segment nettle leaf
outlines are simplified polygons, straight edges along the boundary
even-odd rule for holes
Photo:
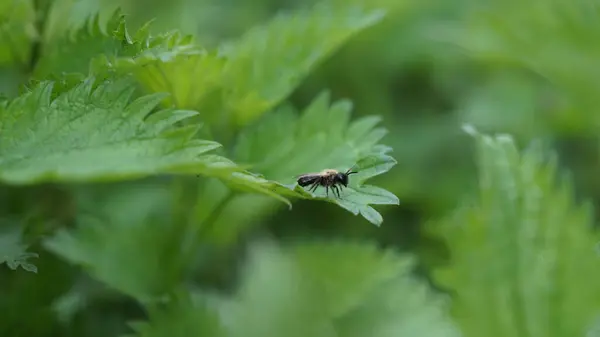
[[[45,78],[52,74],[76,74],[82,78],[87,74],[91,60],[101,54],[112,55],[118,55],[121,49],[126,48],[131,42],[125,26],[124,18],[118,10],[104,25],[100,21],[100,13],[84,21],[83,25],[69,28],[64,36],[53,41],[45,46],[44,52],[38,61],[35,68],[34,75],[38,78]]]
[[[74,191],[80,210],[76,216],[77,226],[74,230],[63,229],[44,242],[46,248],[70,263],[80,266],[91,276],[111,288],[133,297],[144,303],[154,300],[170,292],[180,284],[187,267],[185,263],[186,252],[182,245],[183,240],[186,236],[185,229],[173,223],[171,214],[170,191],[163,186],[146,182],[134,182],[116,186],[107,186],[105,190],[95,189],[83,189]]]
[[[132,58],[115,59],[113,67],[120,72],[131,72],[146,91],[151,92],[168,92],[172,94],[164,100],[164,104],[168,106],[175,106],[179,108],[199,110],[204,121],[210,123],[216,121],[221,115],[219,96],[222,80],[222,71],[225,59],[214,52],[210,52],[196,47],[189,47],[185,45],[168,50],[161,51],[150,49],[144,51]],[[215,106],[211,106],[206,100],[213,100],[217,98]]]
[[[413,263],[412,259],[407,256],[399,256],[393,252],[382,250],[370,243],[346,241],[308,241],[304,242],[297,242],[288,249],[299,266],[303,273],[303,277],[309,278],[316,296],[320,299],[320,307],[324,310],[326,315],[337,318],[356,310],[372,293],[377,288],[396,278],[409,276]]]
[[[112,180],[144,176],[152,174],[173,172],[204,173],[218,175],[234,168],[234,164],[221,157],[203,154],[220,146],[216,142],[192,138],[199,126],[173,127],[177,122],[195,115],[195,112],[169,109],[151,113],[165,94],[147,95],[130,102],[134,88],[128,80],[102,82],[95,89],[93,79],[89,79],[51,101],[52,82],[45,82],[14,100],[0,106],[0,180],[14,184],[27,184],[42,181],[71,181]]]
[[[178,298],[173,303],[169,303],[166,308],[156,309],[151,309],[149,315],[150,322],[138,321],[130,324],[135,333],[127,335],[131,337],[135,336],[144,337],[180,337],[197,336],[226,337],[225,331],[221,323],[218,313],[206,303],[190,298]]]
[[[224,69],[226,96],[226,102],[234,112],[239,123],[243,126],[282,101],[318,63],[328,56],[354,35],[378,22],[383,18],[384,12],[377,10],[364,10],[356,6],[335,6],[322,2],[308,10],[278,15],[266,25],[251,30],[241,38],[231,44],[222,47],[229,60]]]
[[[314,293],[303,283],[301,271],[291,258],[282,253],[278,246],[266,245],[257,245],[251,250],[250,258],[246,265],[241,284],[233,299],[222,304],[223,320],[227,322],[228,336],[234,337],[241,336],[253,337],[284,336],[296,337],[309,336],[336,336],[333,324],[325,315]]]
[[[312,69],[356,34],[380,21],[384,12],[376,10],[362,10],[357,6],[331,6],[320,4],[309,9],[278,15],[266,25],[255,27],[238,39],[224,44],[214,51],[196,47],[162,50],[147,50],[134,57],[113,60],[109,66],[122,71],[131,71],[148,91],[172,93],[172,102],[177,108],[196,109],[214,119],[223,119],[223,113],[228,120],[244,126],[283,101]]]
[[[413,264],[411,256],[397,254],[390,250],[378,249],[375,244],[364,242],[353,242],[297,241],[282,247],[263,242],[252,245],[238,288],[233,294],[226,296],[201,292],[192,297],[176,299],[160,310],[150,309],[149,322],[137,322],[132,326],[139,336],[193,335],[261,337],[278,336],[329,336],[350,337],[354,336],[393,337],[431,336],[440,337],[459,337],[459,333],[448,315],[448,306],[443,297],[433,293],[426,284],[412,276]]]
[[[412,265],[410,258],[397,255],[390,251],[380,250],[368,243],[350,242],[297,242],[285,247],[263,245],[254,247],[239,290],[231,301],[225,301],[222,311],[231,336],[363,336],[367,334],[371,336],[458,336],[445,310],[445,304],[436,300],[426,285],[417,281],[410,276]]]
[[[436,274],[437,280],[455,291],[454,314],[467,336],[584,336],[600,311],[600,288],[597,283],[600,273],[600,262],[596,249],[599,235],[593,230],[593,214],[589,204],[578,205],[569,179],[557,179],[557,165],[537,145],[520,152],[510,135],[492,136],[482,135],[468,127],[477,140],[477,152],[480,171],[480,191],[477,199],[436,228],[443,233],[450,247],[453,260],[450,266]]]
[[[100,77],[110,75],[132,75],[148,93],[165,92],[171,93],[162,101],[165,106],[173,106],[183,109],[201,110],[205,121],[210,122],[209,118],[219,114],[218,109],[202,109],[206,96],[220,89],[222,82],[222,70],[225,59],[216,52],[210,52],[196,44],[192,35],[184,35],[176,31],[167,32],[150,36],[149,29],[152,22],[148,22],[132,35],[127,29],[124,17],[118,9],[105,25],[99,23],[97,16],[89,20],[87,24],[75,31],[76,39],[70,36],[65,38],[63,43],[53,48],[46,62],[52,66],[55,73],[74,68],[70,63],[64,66],[59,62],[68,55],[84,60],[85,64],[80,64],[79,71],[86,72],[89,66],[90,73]],[[95,47],[88,47],[83,50],[78,49],[86,44],[91,44]],[[55,57],[58,62],[54,62]]]
[[[360,214],[369,221],[379,226],[383,220],[380,214],[368,205],[396,205],[400,202],[395,195],[379,187],[363,184],[366,180],[386,172],[396,164],[396,160],[387,154],[392,149],[378,143],[385,135],[387,131],[383,128],[375,126],[381,121],[379,117],[369,116],[350,122],[351,104],[346,100],[330,103],[329,94],[325,92],[316,98],[300,116],[290,107],[286,106],[268,115],[251,127],[244,130],[238,140],[234,155],[235,160],[240,163],[251,165],[254,172],[261,172],[264,176],[257,176],[246,173],[237,172],[232,175],[231,181],[236,184],[256,187],[277,193],[282,196],[299,198],[324,200],[337,204],[356,215]],[[301,174],[320,171],[327,168],[337,169],[344,172],[353,166],[359,173],[350,176],[349,188],[344,188],[340,199],[322,189],[310,193],[296,184],[296,177]]]
[[[302,276],[310,286],[319,306],[333,319],[338,337],[361,336],[434,336],[459,337],[460,333],[449,316],[449,306],[444,297],[434,294],[426,283],[416,279],[413,275],[414,262],[411,256],[399,254],[389,249],[380,249],[374,243],[342,241],[335,242],[310,241],[293,243],[287,250],[291,254],[302,272]]]
[[[191,36],[173,32],[163,33],[152,37],[149,32],[150,22],[143,26],[132,35],[126,27],[125,17],[118,8],[106,22],[100,22],[100,14],[90,17],[83,25],[70,28],[67,33],[61,38],[48,44],[35,69],[35,75],[39,78],[45,78],[52,74],[62,77],[66,75],[75,75],[82,77],[89,73],[98,77],[110,71],[115,69],[115,62],[130,63],[135,59],[142,61],[146,59],[148,54],[160,54],[167,53],[182,54],[186,51],[196,49]],[[129,70],[126,66],[124,70]]]
[[[37,267],[28,261],[29,259],[38,257],[38,253],[27,252],[28,246],[23,243],[22,237],[20,229],[11,226],[4,229],[0,232],[0,264],[6,263],[9,268],[15,270],[20,267],[27,271],[37,273]]]

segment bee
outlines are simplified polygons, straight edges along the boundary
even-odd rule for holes
[[[343,173],[333,169],[326,169],[318,173],[309,173],[298,176],[297,182],[300,186],[305,187],[310,185],[308,191],[313,192],[320,186],[326,187],[327,198],[330,187],[336,196],[340,198],[340,190],[342,186],[347,187],[348,185],[348,176],[359,172],[353,170],[354,166]]]

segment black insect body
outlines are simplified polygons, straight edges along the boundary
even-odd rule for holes
[[[326,194],[328,197],[329,187],[340,198],[340,190],[342,186],[347,187],[348,183],[348,177],[350,174],[359,173],[350,169],[344,173],[331,169],[327,169],[317,173],[310,173],[299,176],[297,182],[300,186],[305,187],[310,185],[308,191],[313,192],[320,186],[326,187]]]

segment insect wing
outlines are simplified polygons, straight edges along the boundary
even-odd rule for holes
[[[319,174],[315,173],[310,173],[308,174],[304,174],[300,176],[299,176],[297,181],[300,186],[305,187],[305,186],[313,184],[318,181],[321,177]]]

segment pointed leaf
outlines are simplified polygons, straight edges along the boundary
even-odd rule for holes
[[[291,107],[286,106],[266,116],[253,126],[248,128],[240,135],[235,153],[236,160],[252,165],[252,171],[264,173],[264,178],[252,178],[254,182],[261,184],[263,189],[275,192],[288,197],[322,199],[335,203],[356,215],[361,215],[375,225],[381,225],[383,217],[369,205],[396,205],[400,202],[395,195],[381,188],[364,184],[366,180],[389,171],[396,164],[396,160],[387,154],[390,148],[380,144],[362,142],[373,132],[378,132],[376,126],[380,118],[365,117],[349,124],[351,105],[348,101],[330,102],[328,93],[323,93],[316,98],[299,117]],[[340,198],[335,197],[331,190],[328,196],[324,187],[310,193],[295,184],[295,179],[298,175],[311,172],[319,172],[324,169],[331,168],[344,172],[353,166],[358,173],[350,176],[350,185],[342,190]],[[231,179],[243,184],[245,173],[239,173]]]
[[[39,254],[26,251],[28,247],[22,242],[21,231],[17,228],[13,228],[12,226],[0,233],[0,264],[5,263],[10,269],[15,270],[20,267],[27,271],[37,273],[37,267],[28,261],[31,258],[37,258]]]
[[[154,117],[144,120],[164,96],[158,94],[142,97],[130,103],[133,86],[127,81],[104,82],[95,87],[93,79],[89,79],[51,101],[52,83],[48,82],[39,85],[31,91],[0,107],[0,180],[15,184],[26,184],[41,181],[64,181],[113,180],[159,173],[166,173],[186,169],[198,173],[219,170],[210,164],[217,162],[218,158],[201,156],[202,154],[221,146],[216,142],[191,139],[198,127],[174,128],[174,123],[193,114],[189,112],[172,111],[156,113],[162,118]]]
[[[239,123],[244,125],[253,120],[286,98],[299,83],[316,65],[327,57],[355,34],[379,22],[383,17],[384,11],[364,10],[357,6],[333,6],[324,2],[307,10],[279,15],[266,25],[251,30],[240,39],[223,48],[229,60],[225,67],[225,86],[228,90],[225,100],[233,110]]]
[[[468,336],[571,336],[584,335],[600,310],[600,289],[596,281],[600,275],[600,261],[595,251],[599,236],[593,229],[592,211],[588,205],[577,205],[569,179],[558,179],[556,163],[538,146],[533,145],[524,151],[519,150],[510,136],[503,135],[491,136],[478,134],[472,127],[468,131],[476,137],[480,177],[479,197],[442,224],[441,230],[448,241],[453,259],[451,265],[437,274],[437,280],[455,291],[454,314]]]

